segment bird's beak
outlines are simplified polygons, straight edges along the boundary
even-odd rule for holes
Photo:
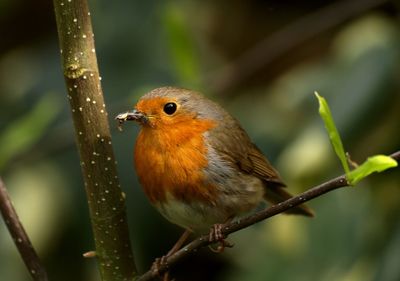
[[[136,121],[142,124],[143,124],[147,123],[148,119],[147,115],[135,109],[131,110],[133,111],[130,111],[118,114],[115,118],[119,123],[119,127],[121,130],[121,125],[126,121]]]

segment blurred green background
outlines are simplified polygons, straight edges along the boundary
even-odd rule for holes
[[[247,1],[243,0],[203,1],[94,1],[90,4],[103,88],[109,114],[121,183],[127,198],[129,222],[134,251],[141,271],[146,270],[154,258],[165,253],[180,235],[181,230],[165,221],[148,203],[136,179],[132,164],[133,143],[139,128],[125,125],[123,133],[118,132],[113,117],[133,106],[138,98],[152,88],[167,85],[174,85],[196,89],[217,101],[237,117],[255,142],[276,166],[292,192],[297,193],[342,173],[339,161],[334,155],[319,115],[314,89],[327,98],[347,150],[355,161],[362,162],[368,155],[394,152],[400,148],[400,8],[399,2],[378,0],[336,1]],[[71,118],[61,70],[52,1],[1,0],[0,5],[0,171],[23,223],[46,267],[52,280],[99,280],[95,260],[82,259],[82,253],[94,248]],[[233,235],[228,239],[237,245],[219,256],[205,249],[182,264],[173,273],[177,280],[295,281],[396,281],[400,280],[400,170],[394,169],[382,174],[373,175],[356,187],[338,190],[309,202],[318,215],[313,219],[285,216],[278,216]],[[0,221],[0,280],[24,281],[30,278],[2,221]]]

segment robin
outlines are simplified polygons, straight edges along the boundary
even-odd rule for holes
[[[167,220],[184,228],[185,232],[168,255],[180,248],[191,232],[200,233],[208,232],[211,228],[210,242],[224,241],[221,232],[221,225],[255,208],[264,200],[275,204],[293,197],[285,189],[285,185],[277,172],[260,150],[250,139],[237,120],[220,106],[200,94],[190,90],[172,87],[162,87],[151,91],[140,98],[133,111],[120,114],[115,118],[121,123],[128,120],[133,120],[140,124],[141,128],[135,144],[134,163],[139,180],[148,199]],[[303,204],[292,209],[286,213],[314,216],[312,210]]]

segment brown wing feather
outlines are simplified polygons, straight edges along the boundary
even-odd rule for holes
[[[238,167],[244,172],[257,177],[264,181],[265,191],[264,199],[275,204],[289,199],[292,195],[284,190],[285,185],[282,181],[278,173],[272,166],[263,154],[251,141],[249,137],[236,120],[226,113],[222,118],[221,124],[208,133],[214,137],[211,137],[213,147],[226,157],[237,163]],[[286,213],[298,214],[308,216],[313,216],[312,210],[303,204],[288,211]],[[220,112],[225,112],[221,110]]]
[[[254,145],[253,144],[253,148],[248,152],[247,158],[248,158],[250,163],[251,163],[252,174],[262,179],[267,182],[271,182],[277,184],[277,185],[282,187],[286,186],[282,181],[278,173],[269,162],[267,159],[258,148]]]
[[[292,197],[292,195],[284,189],[285,185],[282,181],[278,173],[272,166],[266,158],[258,148],[254,144],[254,148],[249,151],[248,156],[249,161],[252,165],[252,174],[262,179],[265,183],[265,190],[264,199],[274,204],[284,201]],[[312,217],[314,213],[310,208],[303,204],[297,207],[293,208],[285,213],[292,214],[296,214],[308,216]]]

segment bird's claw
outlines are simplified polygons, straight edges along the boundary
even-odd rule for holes
[[[216,243],[214,242],[219,242],[219,244],[217,248],[215,249],[211,247],[210,248],[213,252],[218,253],[222,253],[226,247],[231,248],[235,245],[225,240],[226,237],[227,236],[222,233],[223,225],[221,224],[214,224],[210,230],[209,238],[209,242]]]
[[[160,278],[163,277],[164,276],[165,278],[165,274],[163,274],[163,276],[160,273],[160,268],[164,266],[167,267],[168,267],[167,258],[169,257],[165,255],[166,256],[159,257],[161,258],[156,258],[151,267],[151,270],[156,272],[156,273]]]

